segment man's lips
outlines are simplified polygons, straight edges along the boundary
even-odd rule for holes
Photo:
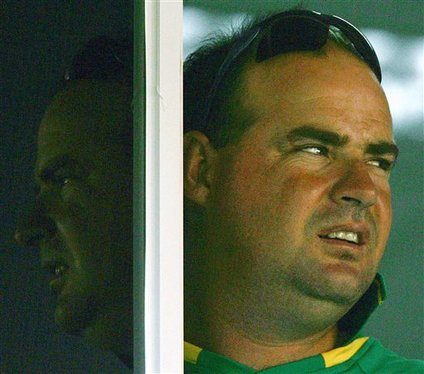
[[[349,223],[347,224],[337,225],[323,229],[317,234],[321,239],[330,244],[345,245],[355,248],[359,248],[364,247],[368,244],[370,236],[370,232],[369,227],[366,223]]]
[[[49,286],[53,294],[59,295],[64,286],[66,278],[67,273],[70,267],[64,262],[60,260],[48,260],[42,262],[42,268],[48,270],[50,274],[53,278],[49,281]]]

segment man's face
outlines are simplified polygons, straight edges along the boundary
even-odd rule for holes
[[[128,122],[129,101],[127,89],[121,85],[111,83],[83,81],[71,84],[69,89],[57,95],[45,114],[39,129],[36,169],[36,181],[39,186],[36,207],[29,226],[21,228],[21,236],[35,241],[40,250],[41,264],[55,274],[49,286],[57,296],[57,307],[55,313],[55,321],[66,333],[81,334],[88,327],[96,324],[109,313],[131,312],[132,298],[132,170],[131,144],[123,129],[130,129]]]
[[[295,53],[279,56],[259,64],[255,63],[248,65],[243,78],[243,110],[249,110],[256,120],[238,142],[217,150],[217,160],[209,198],[206,204],[208,215],[208,244],[215,249],[208,260],[216,275],[217,289],[231,288],[231,299],[261,306],[278,319],[279,304],[289,302],[291,296],[320,299],[347,305],[353,304],[366,290],[374,278],[388,238],[391,221],[391,208],[388,166],[395,161],[395,149],[392,138],[391,118],[385,96],[375,77],[366,65],[350,54],[328,45],[327,54],[318,56],[311,53]]]

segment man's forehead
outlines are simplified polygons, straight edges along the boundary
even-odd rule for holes
[[[352,53],[344,49],[330,40],[320,51],[306,51],[292,52],[279,55],[260,63],[253,61],[247,63],[244,72],[244,78],[250,81],[259,80],[272,85],[273,81],[281,75],[283,75],[288,89],[296,85],[301,81],[315,77],[322,79],[334,80],[339,77],[337,73],[344,72],[344,77],[348,78],[354,75],[352,71],[367,71],[369,79],[378,83],[377,79],[372,71],[366,63]]]
[[[361,60],[351,53],[329,43],[324,53],[306,52],[295,52],[277,56],[260,63],[253,62],[247,63],[241,75],[242,95],[242,100],[246,107],[265,115],[269,115],[271,110],[286,109],[285,115],[290,115],[293,104],[316,105],[345,114],[347,103],[351,106],[350,110],[361,111],[367,110],[369,114],[381,120],[381,117],[386,116],[386,121],[391,122],[390,113],[385,95],[376,77],[369,67]],[[343,106],[345,100],[349,101]]]
[[[132,126],[130,114],[130,106],[128,89],[120,84],[115,84],[98,81],[73,82],[70,88],[56,95],[46,112],[40,124],[37,143],[38,147],[37,154],[37,170],[50,160],[65,154],[72,154],[78,156],[91,154],[95,158],[95,153],[102,149],[112,149],[116,147],[131,146]]]
[[[261,63],[252,62],[247,64],[241,75],[242,94],[239,107],[248,114],[254,124],[248,131],[256,131],[255,127],[260,127],[271,136],[285,138],[290,131],[297,127],[313,126],[319,129],[331,131],[341,137],[351,139],[350,143],[365,149],[368,145],[382,142],[393,143],[392,119],[385,94],[371,69],[361,60],[349,52],[337,47],[329,46],[327,53],[297,52],[277,56]]]
[[[127,142],[132,131],[131,108],[131,90],[123,84],[98,81],[81,81],[72,83],[69,88],[57,94],[47,109],[39,127],[38,140],[38,145],[53,144],[63,141],[72,142],[96,142],[108,144]]]

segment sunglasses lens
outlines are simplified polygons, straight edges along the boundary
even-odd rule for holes
[[[328,39],[329,27],[325,24],[311,18],[301,17],[291,17],[279,20],[272,24],[264,33],[258,44],[256,59],[257,62],[261,62],[280,54],[297,51],[314,51],[319,49],[324,46]]]

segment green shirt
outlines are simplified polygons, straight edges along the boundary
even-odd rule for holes
[[[406,359],[384,348],[377,339],[365,337],[359,337],[346,345],[321,354],[285,364],[261,370],[256,370],[217,354],[203,350],[185,342],[185,374],[249,374],[253,373],[276,374],[324,373],[379,374],[389,374],[396,373],[400,374],[419,373],[424,374],[424,361]]]

